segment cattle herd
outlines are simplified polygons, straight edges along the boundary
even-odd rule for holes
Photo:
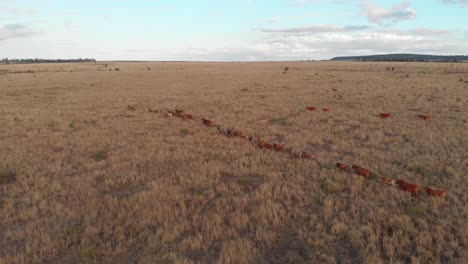
[[[275,143],[271,144],[260,138],[259,137],[251,136],[241,131],[236,130],[223,127],[210,120],[205,118],[201,118],[201,123],[207,127],[215,128],[221,134],[227,137],[237,137],[248,141],[260,148],[288,154],[296,158],[312,160],[316,157],[312,153],[305,151],[299,151],[292,148],[288,148],[280,144]],[[410,192],[415,197],[419,197],[419,185],[411,183],[399,179],[395,179],[384,177],[380,177],[380,180],[386,185],[396,187],[404,191]],[[343,171],[350,173],[354,170],[358,175],[362,176],[367,180],[372,179],[373,174],[368,170],[357,165],[350,166],[346,164],[338,162],[336,166]],[[177,117],[183,120],[193,120],[197,119],[193,115],[184,113],[183,110],[176,109],[175,111],[169,111],[165,114],[169,117]],[[444,199],[446,195],[445,191],[433,189],[428,187],[424,187],[424,191],[430,196]],[[388,118],[393,116],[392,113],[380,113],[378,116],[382,118]],[[424,120],[430,120],[432,116],[428,115],[419,114],[418,117]],[[313,106],[309,106],[305,108],[308,111],[316,111],[319,109]],[[322,108],[322,112],[329,112],[330,108]],[[148,109],[149,112],[157,112],[153,110]]]

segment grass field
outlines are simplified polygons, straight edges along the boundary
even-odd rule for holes
[[[0,72],[0,263],[397,263],[462,263],[468,259],[468,190],[466,182],[468,163],[468,64],[415,63],[318,62],[244,63],[155,63],[105,62],[84,64],[2,65]],[[314,160],[299,159],[289,155],[259,148],[244,139],[226,137],[198,121],[166,116],[168,110],[181,109],[199,118],[207,118],[225,127],[238,129],[271,142],[315,154]],[[387,186],[378,180],[381,175],[447,191],[446,199],[430,197],[423,190],[418,198],[400,189]],[[357,174],[341,171],[335,166],[336,162],[359,165],[372,171],[372,178],[367,180]],[[393,117],[384,119],[377,117],[381,112],[391,112]],[[421,120],[417,114],[432,115],[432,120]],[[305,106],[317,106],[317,111],[305,111]]]

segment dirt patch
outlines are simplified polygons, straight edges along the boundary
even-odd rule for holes
[[[260,256],[256,263],[268,264],[273,264],[294,263],[299,264],[312,263],[312,257],[310,253],[311,249],[307,246],[305,242],[300,239],[297,234],[292,231],[286,231],[277,236],[278,240],[269,247],[265,249],[261,257]]]
[[[10,231],[18,229],[24,227],[24,223],[18,223],[20,224],[0,225],[0,257],[10,255],[14,255],[15,253],[24,252],[25,250],[26,245],[26,241],[22,240],[16,241],[18,240],[7,240],[6,235],[7,231]]]
[[[114,260],[112,263],[123,264],[131,264],[138,263],[143,254],[143,248],[144,248],[143,244],[138,244],[130,248],[124,256]]]
[[[232,173],[222,172],[220,176],[220,180],[221,182],[229,185],[230,184],[236,184],[243,188],[245,191],[252,192],[254,191],[266,181],[266,177],[263,175],[255,174],[237,175]]]

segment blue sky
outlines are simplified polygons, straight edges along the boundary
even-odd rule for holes
[[[375,0],[203,0],[195,1],[163,0],[0,0],[0,57],[19,58],[33,57],[44,58],[67,58],[90,57],[102,60],[183,60],[248,61],[326,59],[336,56],[384,53],[468,54],[468,0],[383,1]]]

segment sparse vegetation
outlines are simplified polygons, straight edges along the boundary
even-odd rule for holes
[[[431,173],[420,167],[408,167],[408,170],[411,172],[413,172],[425,177],[431,177]]]
[[[466,126],[466,86],[456,80],[468,74],[468,64],[456,64],[457,75],[444,73],[449,64],[384,63],[376,68],[375,63],[339,62],[288,62],[291,76],[280,74],[285,62],[245,63],[135,63],[111,62],[107,69],[122,68],[121,74],[97,71],[94,64],[63,65],[63,71],[57,75],[58,65],[3,65],[0,71],[36,71],[37,79],[28,74],[1,75],[0,124],[0,164],[7,168],[0,185],[0,263],[364,263],[460,263],[467,257],[466,204],[468,193],[464,191],[466,168],[464,139],[468,137]],[[227,137],[201,123],[201,116],[221,125],[286,147],[281,151],[262,149],[239,137]],[[379,175],[420,185],[419,197],[380,182]],[[359,165],[379,174],[370,179],[336,168],[336,162]],[[193,115],[194,120],[168,117],[165,112],[176,108]],[[289,154],[289,148],[309,152],[316,157],[312,160],[296,158]],[[424,190],[425,186],[447,191],[445,199],[429,196]],[[375,115],[386,111],[394,113],[394,118],[383,121]],[[432,114],[431,122],[421,121],[416,114]],[[317,106],[318,111],[305,111],[308,105]],[[395,76],[385,69],[396,65]],[[127,111],[128,105],[137,106],[135,111]],[[323,113],[322,107],[329,107],[331,112]],[[153,75],[164,68],[164,74]],[[401,79],[408,73],[412,79]],[[47,124],[56,122],[51,130]]]
[[[415,205],[411,207],[409,208],[411,209],[409,209],[412,214],[414,214],[418,215],[424,213],[428,208],[426,204],[417,204],[419,205]]]
[[[272,119],[270,120],[270,124],[277,125],[285,126],[288,125],[287,118],[275,118],[277,119]]]

